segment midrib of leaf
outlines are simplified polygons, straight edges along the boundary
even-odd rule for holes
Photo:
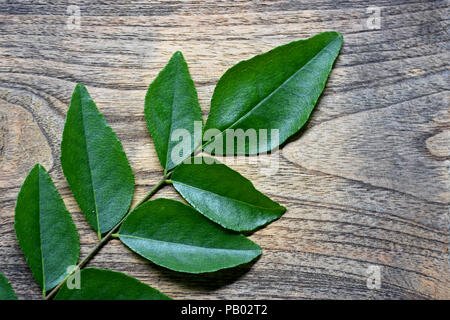
[[[198,190],[211,194],[215,195],[221,198],[231,200],[235,202],[241,203],[245,205],[260,209],[267,210],[276,211],[280,211],[284,209],[282,207],[278,208],[273,208],[258,206],[254,204],[246,202],[230,197],[224,196],[208,190],[203,189],[184,183],[180,182],[176,180],[173,180],[173,182]]]
[[[119,234],[120,237],[126,237],[138,240],[159,243],[165,243],[184,247],[195,248],[200,248],[208,250],[217,251],[233,251],[237,252],[248,251],[255,251],[255,249],[233,249],[219,248],[215,248],[200,246],[181,243],[168,241],[152,239],[150,238],[146,238],[135,236],[123,234]]]
[[[41,170],[39,166],[38,168],[38,191],[39,211],[39,245],[41,260],[42,276],[42,280],[43,296],[45,299],[46,291],[45,268],[44,262],[43,249],[42,244],[42,240],[41,215],[42,217],[41,200],[40,194],[41,186]]]
[[[99,220],[99,216],[96,198],[95,187],[94,178],[93,180],[91,165],[90,152],[86,135],[85,121],[84,108],[83,99],[80,95],[80,97],[81,115],[83,120],[82,123],[83,132],[82,133],[84,138],[86,149],[88,162],[89,172],[89,177],[91,182],[94,201],[96,218],[97,224],[97,231],[98,237],[101,241],[101,232]]]
[[[286,80],[274,90],[270,93],[254,106],[249,109],[245,114],[229,126],[221,131],[221,132],[202,145],[202,149],[207,145],[212,142],[218,137],[222,135],[225,131],[231,128],[248,117],[251,113],[263,104],[282,88],[282,87],[297,75],[301,71],[306,67],[320,55],[325,51],[327,51],[328,47],[340,38],[338,37],[329,43],[317,53],[305,64],[301,68],[296,71]]]
[[[167,174],[169,160],[170,154],[170,147],[172,131],[173,120],[173,116],[176,103],[177,99],[176,100],[178,88],[179,74],[179,67],[177,62],[175,68],[176,72],[174,84],[174,93],[173,91],[171,106],[172,104],[170,119],[171,117],[171,120],[169,126],[169,134],[167,142],[166,159],[166,164],[164,170],[164,174]]]

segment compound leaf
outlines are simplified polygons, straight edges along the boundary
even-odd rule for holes
[[[178,192],[195,208],[204,215],[225,228],[237,231],[250,231],[262,226],[280,217],[287,210],[257,190],[250,181],[235,171],[223,164],[219,163],[211,158],[203,157],[205,158],[191,158],[188,164],[184,163],[175,168],[171,177],[171,181]]]
[[[261,249],[258,245],[241,235],[233,233],[224,229],[218,225],[205,218],[193,208],[177,201],[166,199],[158,199],[146,203],[134,210],[121,226],[118,235],[123,243],[140,255],[159,265],[176,271],[194,273],[211,272],[249,262],[261,254]]]
[[[214,139],[222,139],[222,150],[217,150],[218,146],[211,145],[204,150],[217,154],[255,154],[265,152],[275,148],[300,129],[306,122],[324,88],[334,62],[338,55],[343,41],[342,34],[335,32],[324,32],[305,40],[295,41],[278,47],[268,52],[239,63],[226,71],[217,84],[212,97],[210,114],[205,125],[205,133],[210,129],[219,130]],[[245,145],[240,146],[232,141],[235,137],[231,131],[226,129],[240,130],[252,136],[248,129],[252,131],[257,142],[250,138],[245,140]],[[272,135],[272,129],[279,130],[277,135]]]
[[[71,217],[65,206],[48,173],[41,165],[36,165],[29,173],[22,186],[18,196],[15,211],[15,229],[19,244],[24,254],[36,281],[41,287],[45,295],[46,290],[50,290],[63,280],[69,272],[67,268],[76,264],[79,256],[79,237]]]
[[[73,93],[65,124],[61,146],[61,160],[62,168],[72,192],[77,202],[89,223],[99,234],[107,232],[114,227],[127,212],[132,201],[134,190],[134,176],[121,143],[114,132],[108,125],[84,86],[78,83]]]
[[[151,135],[161,164],[166,171],[172,169],[185,158],[189,157],[194,150],[201,142],[201,137],[202,119],[200,106],[198,100],[197,93],[186,63],[181,52],[177,51],[172,57],[168,63],[153,82],[149,86],[145,101],[145,116],[148,129]],[[194,134],[194,120],[199,123],[200,132],[197,137]],[[187,144],[180,151],[176,147],[180,143],[178,140],[182,136],[184,140],[182,145]]]

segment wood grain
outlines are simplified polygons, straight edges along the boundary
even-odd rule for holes
[[[21,299],[40,299],[41,295],[17,243],[13,225],[15,200],[25,176],[37,161],[49,170],[79,230],[82,256],[96,243],[96,235],[86,222],[68,188],[59,163],[60,141],[66,112],[75,83],[84,83],[122,142],[136,176],[136,203],[162,175],[153,145],[145,126],[143,107],[146,88],[176,49],[183,52],[198,90],[203,116],[207,117],[211,95],[217,81],[224,71],[239,61],[293,40],[304,38],[325,30],[336,30],[344,33],[344,46],[318,105],[307,125],[276,153],[249,164],[238,162],[231,166],[253,181],[257,187],[289,209],[280,220],[250,235],[263,249],[263,256],[253,264],[205,275],[189,275],[166,270],[144,260],[128,250],[117,240],[111,241],[88,265],[122,271],[161,290],[174,298],[219,299],[255,298],[410,299],[450,299],[448,246],[449,242],[450,162],[449,146],[450,118],[448,103],[448,1],[370,0],[370,6],[381,7],[381,29],[367,29],[367,1],[298,1],[129,1],[123,4],[113,1],[73,1],[81,10],[80,29],[68,30],[67,1],[52,1],[52,5],[34,1],[3,2],[0,11],[0,266]],[[368,290],[366,270],[370,265],[381,266],[381,289]],[[166,187],[156,196],[180,199],[174,190]],[[261,170],[261,164],[279,164],[271,175]]]

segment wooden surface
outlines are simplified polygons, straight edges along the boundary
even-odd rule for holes
[[[236,164],[231,166],[253,181],[257,187],[289,209],[280,220],[250,236],[263,247],[263,256],[255,264],[205,275],[192,275],[173,272],[154,265],[128,250],[117,239],[110,242],[89,265],[125,272],[177,299],[298,298],[440,299],[449,298],[449,207],[450,119],[448,103],[448,1],[370,1],[370,6],[381,7],[381,30],[371,30],[366,26],[368,1],[298,1],[169,1],[129,1],[123,4],[113,1],[70,1],[81,8],[80,29],[68,30],[67,1],[53,1],[54,5],[31,1],[0,1],[0,267],[21,299],[39,299],[41,295],[17,243],[13,227],[15,199],[26,174],[37,161],[49,170],[79,230],[82,256],[95,244],[97,235],[87,224],[72,196],[62,173],[59,160],[61,134],[71,94],[76,83],[84,83],[122,142],[136,176],[136,202],[162,177],[162,171],[144,122],[143,107],[146,88],[176,49],[184,53],[196,85],[205,119],[215,84],[224,71],[239,61],[293,40],[305,38],[325,30],[336,30],[344,33],[344,45],[323,95],[308,125],[277,153],[280,163],[275,175],[262,174],[257,164]],[[366,269],[372,265],[381,267],[381,289],[368,290]],[[170,187],[166,187],[157,196],[181,199]],[[274,158],[262,157],[263,162]]]

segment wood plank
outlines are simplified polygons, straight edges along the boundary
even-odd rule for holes
[[[111,241],[88,265],[122,271],[161,290],[174,298],[223,299],[248,298],[429,299],[450,299],[448,246],[449,242],[450,162],[450,117],[448,103],[448,34],[446,30],[448,1],[371,0],[370,6],[381,7],[381,30],[367,29],[367,1],[193,1],[157,2],[80,1],[81,27],[72,31],[67,28],[67,2],[54,0],[52,5],[29,1],[17,1],[3,5],[0,10],[0,271],[6,275],[21,299],[41,299],[41,293],[33,279],[18,245],[13,226],[15,199],[26,174],[37,161],[48,169],[74,219],[80,235],[82,256],[96,243],[96,236],[85,220],[70,192],[59,164],[60,142],[66,112],[75,83],[84,83],[122,142],[136,176],[135,203],[161,178],[162,172],[145,124],[143,106],[146,89],[176,49],[183,52],[196,85],[205,120],[214,86],[224,71],[236,63],[282,44],[327,30],[336,30],[344,33],[344,46],[318,105],[307,125],[276,153],[259,158],[256,163],[248,163],[242,158],[231,166],[253,181],[258,188],[289,209],[281,219],[249,236],[263,247],[263,257],[251,264],[206,275],[180,274],[157,266],[132,253],[117,240]],[[379,290],[368,290],[366,269],[372,265],[381,267],[382,284]],[[156,196],[181,199],[173,189],[166,187]],[[278,164],[270,174],[260,168],[269,163]]]

